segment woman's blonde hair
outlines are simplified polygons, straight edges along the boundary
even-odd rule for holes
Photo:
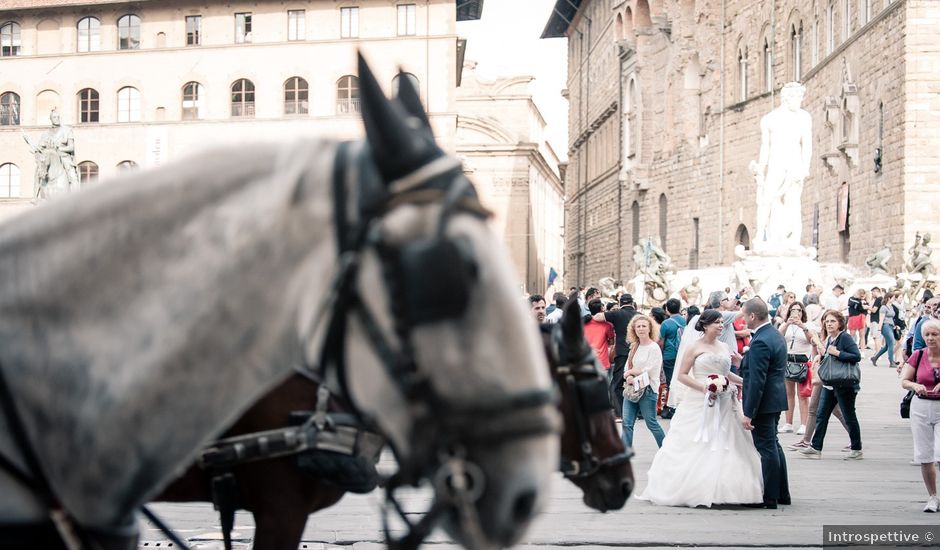
[[[637,313],[630,321],[627,330],[627,340],[632,344],[638,343],[639,339],[636,333],[635,328],[637,322],[642,321],[647,322],[650,328],[650,339],[654,341],[658,341],[660,334],[660,327],[651,317],[641,313]]]

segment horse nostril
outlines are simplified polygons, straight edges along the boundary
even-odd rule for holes
[[[517,497],[513,505],[512,514],[514,521],[519,522],[523,522],[529,520],[533,514],[537,496],[535,490],[529,490]]]
[[[622,493],[625,498],[627,498],[631,495],[633,487],[633,482],[628,480],[622,482],[621,487]]]

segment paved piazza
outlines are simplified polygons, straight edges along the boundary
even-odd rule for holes
[[[843,462],[839,449],[849,442],[847,436],[835,418],[829,432],[822,461],[799,459],[793,451],[787,453],[793,504],[774,511],[727,507],[718,509],[658,507],[631,498],[623,510],[605,514],[595,512],[582,505],[580,491],[559,476],[553,482],[553,496],[547,511],[540,516],[526,538],[525,545],[543,548],[637,545],[647,547],[685,546],[730,548],[747,546],[806,547],[821,546],[823,524],[938,524],[939,516],[921,512],[926,496],[918,468],[910,465],[912,445],[908,422],[898,417],[898,403],[902,394],[895,371],[886,367],[873,367],[864,353],[862,389],[858,407],[865,457],[862,461]],[[381,492],[363,496],[348,496],[336,506],[313,515],[308,522],[301,548],[318,549],[339,545],[362,548],[383,546],[379,508]],[[217,518],[210,505],[160,505],[155,508],[197,548],[219,548]],[[655,445],[646,427],[639,422],[636,431],[637,457],[633,464],[642,490]],[[240,548],[248,548],[253,530],[250,514],[239,513],[236,530]],[[146,529],[141,548],[165,548],[167,543],[156,531]],[[418,512],[427,505],[426,495],[416,494],[409,497],[405,506]],[[434,547],[451,546],[443,533],[436,531],[431,541]],[[797,436],[785,433],[780,439],[784,445],[796,440]]]

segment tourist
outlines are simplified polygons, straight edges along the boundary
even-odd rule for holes
[[[610,358],[613,345],[615,341],[615,333],[613,325],[605,321],[596,321],[593,316],[603,311],[603,304],[600,299],[593,299],[588,304],[589,314],[588,319],[584,327],[584,333],[585,339],[594,351],[597,358],[605,372],[610,368]]]
[[[865,349],[865,342],[861,339],[865,325],[867,307],[865,299],[865,289],[859,288],[852,297],[847,300],[848,323],[848,330],[851,336],[855,339],[856,343],[860,348]]]
[[[923,338],[921,327],[928,319],[940,317],[940,297],[931,297],[924,303],[923,314],[914,325],[912,329],[913,334],[912,347],[912,351],[924,348],[926,344]]]
[[[845,419],[851,442],[849,451],[842,459],[851,460],[863,459],[860,428],[856,413],[855,403],[860,387],[858,383],[846,386],[822,386],[817,413],[815,430],[810,447],[799,451],[804,458],[820,459],[829,420],[834,408],[838,405]],[[861,354],[854,340],[845,332],[846,322],[841,313],[829,309],[822,315],[826,338],[820,353],[850,363],[859,363]]]
[[[825,310],[820,306],[819,297],[817,294],[812,294],[808,296],[806,307],[807,322],[816,326],[820,326],[821,316]],[[838,311],[842,311],[837,309]]]
[[[868,339],[870,333],[874,344],[870,349],[877,349],[881,348],[880,335],[880,329],[881,309],[883,302],[881,289],[874,286],[871,290],[868,308],[869,316],[869,326],[866,328],[864,340],[868,348]]]
[[[914,353],[903,368],[901,386],[906,390],[913,390],[916,396],[911,400],[910,416],[915,462],[920,464],[922,476],[929,497],[923,512],[937,513],[940,506],[936,490],[937,471],[936,466],[940,461],[940,392],[940,320],[930,319],[921,324],[921,332],[927,346]]]
[[[893,293],[889,293],[884,296],[879,313],[881,324],[881,333],[883,344],[881,348],[871,359],[872,364],[877,366],[877,361],[883,354],[887,353],[890,368],[896,368],[895,359],[895,318],[897,311],[893,305],[894,297]]]
[[[814,331],[815,327],[808,322],[806,309],[801,303],[797,302],[790,305],[786,315],[786,320],[780,326],[778,330],[784,337],[787,344],[788,364],[799,364],[806,365],[813,355],[813,345],[816,338]],[[809,398],[800,396],[797,391],[799,383],[805,381],[805,374],[802,380],[786,377],[785,382],[788,406],[785,416],[785,423],[778,429],[779,433],[790,433],[794,432],[793,425],[794,411],[798,402],[801,425],[796,433],[800,435],[805,434],[808,417]]]
[[[656,324],[662,325],[669,317],[666,311],[661,307],[653,307],[650,311],[650,316],[658,323]]]
[[[551,324],[559,322],[564,312],[564,306],[568,299],[568,296],[562,292],[556,292],[553,296],[555,309],[547,313],[545,322]]]
[[[627,335],[628,326],[630,321],[636,313],[636,307],[632,295],[625,293],[619,297],[619,308],[597,314],[593,317],[595,321],[608,322],[613,326],[615,334],[615,346],[614,361],[612,367],[608,372],[609,397],[616,416],[619,417],[623,408],[623,390],[624,370],[630,350]]]
[[[695,305],[692,305],[687,308],[686,313],[686,325],[690,324],[692,319],[697,316],[701,314],[701,311],[699,307]]]
[[[776,292],[769,297],[768,302],[769,307],[769,311],[771,318],[775,318],[777,316],[778,310],[782,303],[783,298],[786,292],[785,285],[778,285]]]
[[[663,356],[659,346],[654,339],[660,330],[657,325],[648,315],[636,314],[631,318],[627,331],[627,338],[630,344],[630,354],[624,374],[626,385],[638,385],[644,392],[637,403],[627,399],[623,399],[623,428],[622,437],[626,448],[632,448],[634,429],[638,411],[642,416],[647,427],[653,435],[658,447],[661,447],[665,434],[656,417],[656,409],[662,374]]]
[[[777,310],[777,314],[773,321],[777,327],[786,320],[782,317],[788,310],[790,305],[797,301],[795,293],[791,292],[786,292],[783,297],[783,301]]]
[[[836,284],[832,289],[832,293],[826,296],[824,305],[826,309],[832,309],[840,312],[847,316],[848,297],[845,293],[844,288],[841,284]]]
[[[533,317],[539,324],[545,322],[546,312],[546,303],[543,296],[539,294],[531,294],[528,299]]]
[[[686,319],[679,314],[680,304],[679,300],[672,298],[666,302],[666,309],[672,315],[660,324],[659,336],[662,347],[662,367],[664,379],[668,387],[671,383],[681,334],[687,323]],[[673,411],[669,406],[662,411],[663,418],[670,418]]]

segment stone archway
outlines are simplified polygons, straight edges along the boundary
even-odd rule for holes
[[[745,224],[740,224],[737,228],[735,234],[735,245],[742,245],[745,250],[750,250],[751,246],[751,240],[748,229]]]

